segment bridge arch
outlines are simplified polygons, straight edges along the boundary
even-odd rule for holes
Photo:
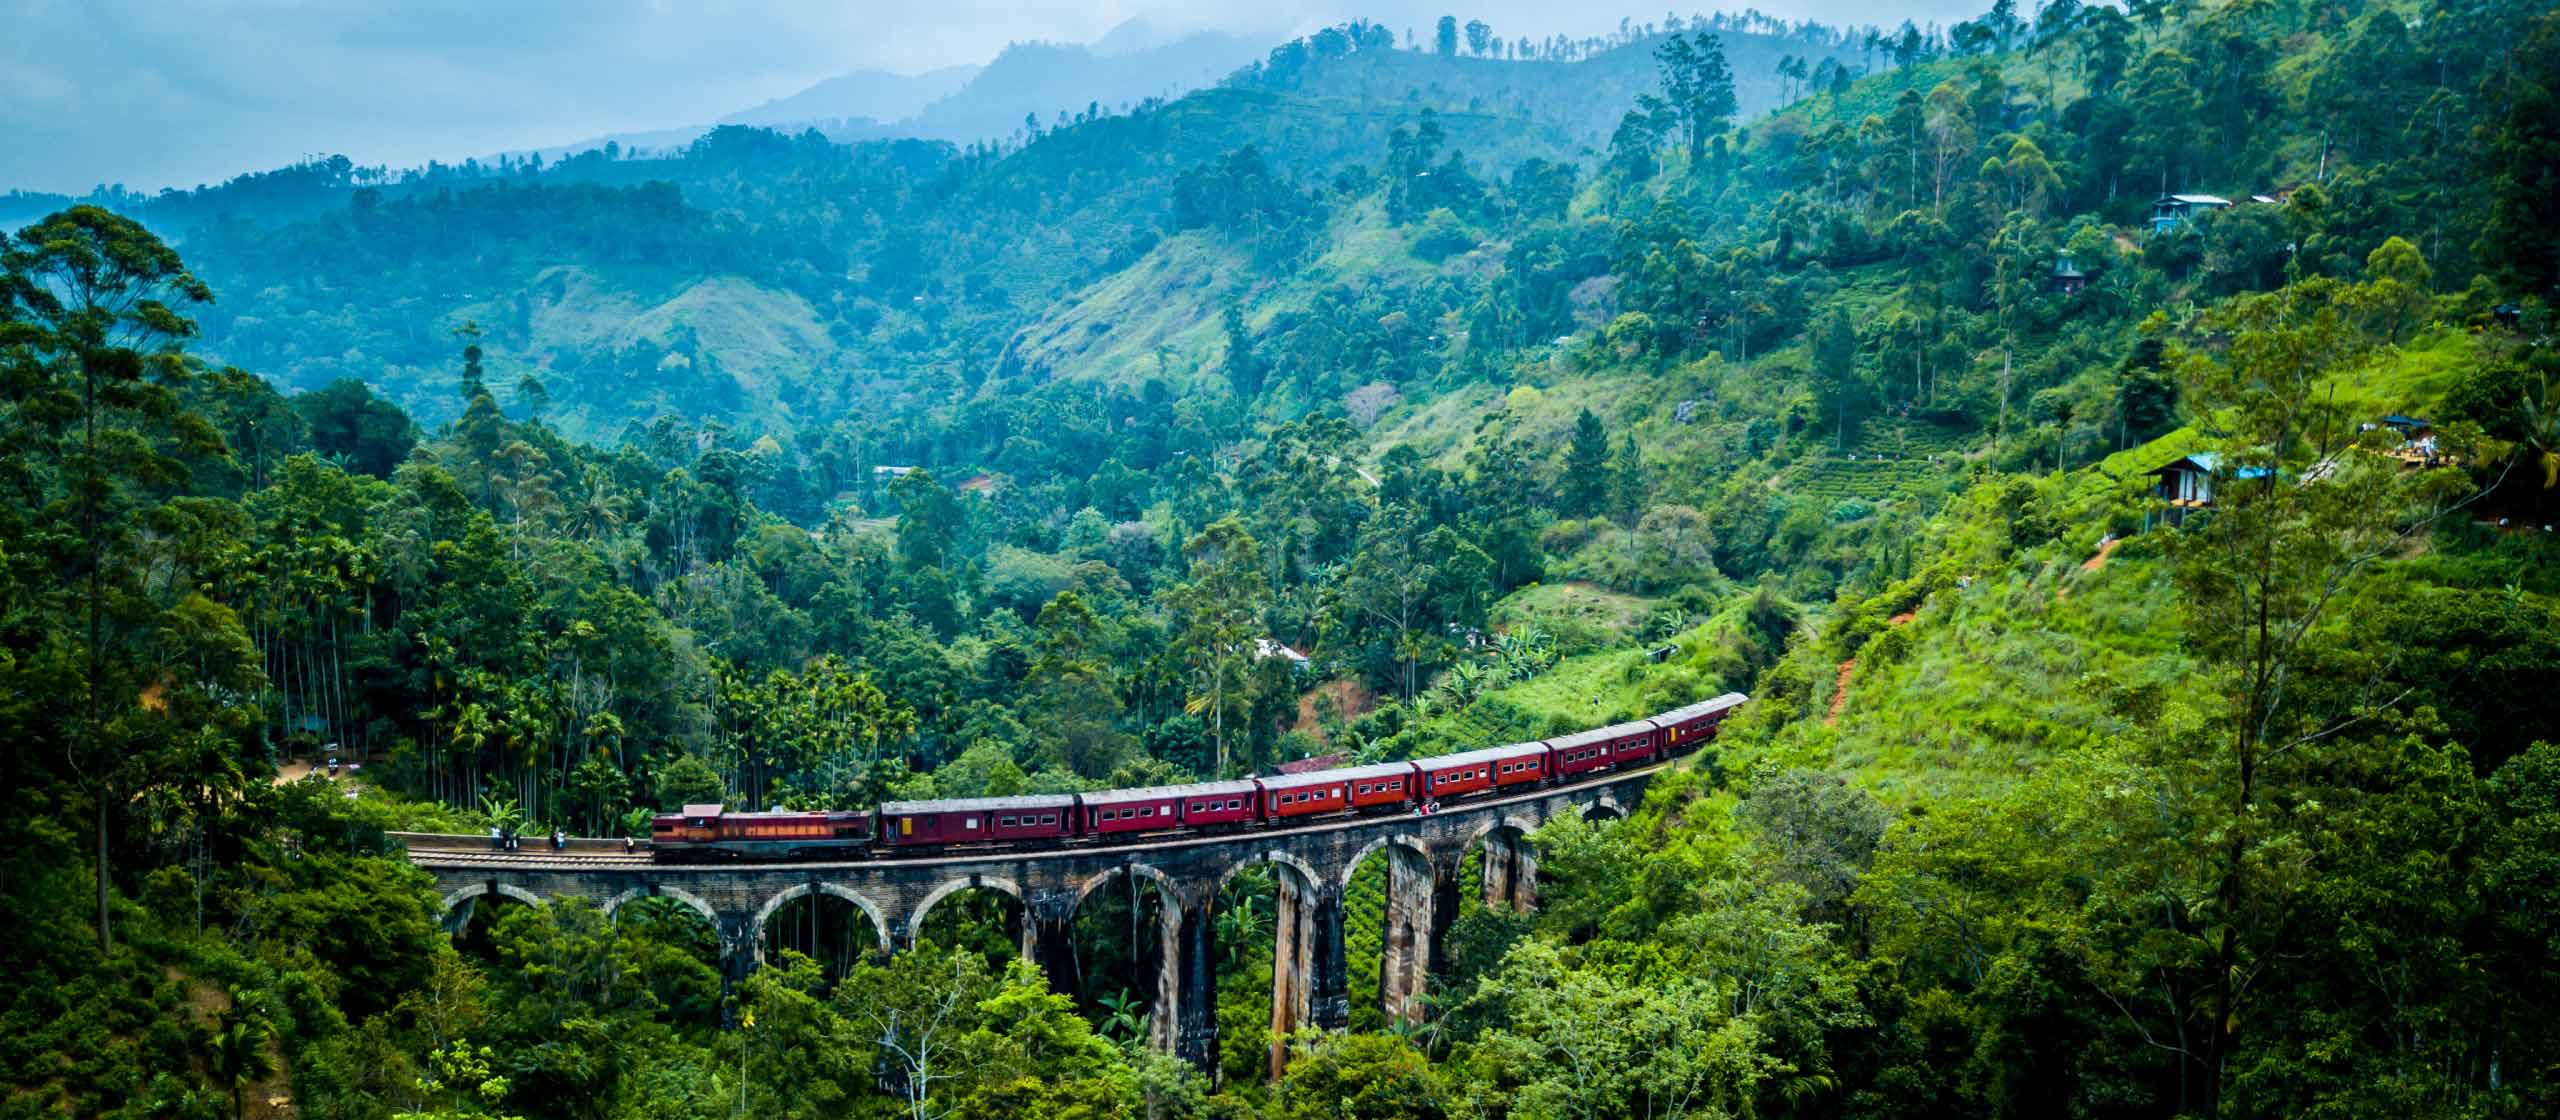
[[[815,895],[829,896],[851,903],[871,921],[877,943],[884,947],[892,945],[890,930],[879,905],[857,891],[832,883],[812,882],[791,886],[776,893],[763,904],[754,915],[746,932],[757,962],[762,964],[764,935],[767,920],[784,904],[795,899]]]
[[[1581,805],[1581,812],[1586,820],[1597,821],[1609,819],[1623,819],[1628,815],[1625,809],[1612,792],[1604,790],[1594,799]]]
[[[1303,884],[1312,888],[1328,882],[1328,877],[1321,874],[1303,858],[1281,849],[1274,848],[1232,862],[1219,873],[1214,890],[1221,893],[1236,875],[1253,866],[1267,863],[1281,866],[1295,872]]]
[[[1499,816],[1489,816],[1474,823],[1457,847],[1460,856],[1488,838],[1506,831],[1514,832],[1522,838],[1536,831],[1543,823],[1531,817],[1515,813],[1506,813]]]
[[[545,905],[545,900],[532,892],[508,883],[491,881],[468,884],[444,896],[441,903],[440,914],[450,915],[460,903],[472,898],[487,895],[493,895],[537,906]]]
[[[667,898],[680,903],[703,917],[715,930],[720,927],[721,919],[715,908],[700,896],[681,888],[652,884],[626,889],[603,904],[602,910],[609,918],[614,916],[622,906],[639,899],[653,897]]]
[[[929,891],[907,916],[902,940],[896,943],[902,947],[913,945],[920,935],[933,908],[951,895],[970,889],[992,889],[1012,897],[1021,910],[1025,921],[1030,921],[1030,897],[1013,879],[1004,876],[973,874],[945,881]]]
[[[1382,850],[1394,849],[1404,851],[1418,859],[1424,868],[1433,867],[1437,861],[1430,847],[1419,837],[1406,833],[1392,833],[1373,838],[1353,852],[1342,866],[1337,887],[1348,891],[1353,877],[1368,857]]]
[[[1179,909],[1187,903],[1184,892],[1173,877],[1153,865],[1140,862],[1133,862],[1091,874],[1075,885],[1069,917],[1081,910],[1087,898],[1104,885],[1120,875],[1151,879],[1162,893],[1163,899],[1169,908]]]

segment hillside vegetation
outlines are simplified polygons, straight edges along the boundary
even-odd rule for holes
[[[2560,1106],[2560,868],[2560,428],[2552,328],[2560,15],[2535,2],[2046,5],[2032,24],[2009,3],[1945,30],[1850,31],[1727,17],[1636,27],[1608,43],[1396,42],[1365,22],[1288,43],[1220,88],[970,148],[722,128],[679,155],[398,177],[308,168],[184,198],[62,208],[16,233],[0,265],[0,717],[22,836],[0,858],[19,996],[0,1015],[0,1115],[1517,1117],[2543,1116]],[[1323,753],[1410,759],[1646,715],[1733,689],[1754,701],[1624,821],[1557,821],[1539,834],[1536,913],[1460,907],[1424,1022],[1389,1027],[1363,963],[1353,1031],[1286,1040],[1286,1074],[1266,1081],[1272,881],[1240,874],[1219,898],[1220,1068],[1193,1071],[1143,1045],[1153,891],[1098,890],[1056,975],[1011,958],[1019,899],[956,895],[917,950],[877,959],[852,917],[815,903],[779,915],[756,974],[724,983],[719,934],[675,910],[475,909],[450,937],[386,833],[404,826],[637,835],[665,805],[827,806],[1207,780]],[[883,1021],[947,1025],[950,1059],[927,1078]],[[1352,951],[1377,953],[1380,868],[1353,877]],[[2172,507],[2150,471],[2209,463],[2210,508]],[[2162,188],[2250,201],[2153,221]],[[360,789],[284,769],[333,755],[361,765]]]

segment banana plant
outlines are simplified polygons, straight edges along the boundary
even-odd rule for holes
[[[504,796],[494,789],[482,795],[480,806],[483,815],[505,835],[512,836],[517,834],[525,821],[525,815],[521,806],[515,799]]]
[[[1101,996],[1099,1001],[1106,1014],[1099,1028],[1105,1036],[1124,1043],[1136,1039],[1145,1028],[1146,1006],[1144,1001],[1136,1000],[1126,988],[1118,992]]]

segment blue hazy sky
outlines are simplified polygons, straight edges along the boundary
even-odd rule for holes
[[[1549,0],[1485,0],[1465,8],[1407,0],[1353,5],[1349,0],[950,0],[892,3],[857,0],[69,0],[0,0],[0,187],[75,192],[105,182],[141,189],[194,185],[316,154],[344,153],[364,164],[405,165],[576,141],[597,135],[703,123],[853,69],[911,72],[990,59],[1011,40],[1092,41],[1133,17],[1165,30],[1218,29],[1274,41],[1357,14],[1424,35],[1440,12],[1489,21],[1503,37],[1604,33],[1623,17],[1659,21],[1664,14]],[[1925,0],[1895,6],[1824,0],[1757,0],[1750,5],[1777,16],[1840,23],[1950,22],[1988,3]]]

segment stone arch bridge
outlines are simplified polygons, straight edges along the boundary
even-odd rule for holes
[[[1387,854],[1388,888],[1380,975],[1383,1009],[1392,1019],[1418,1020],[1428,977],[1444,965],[1446,929],[1457,912],[1461,860],[1482,846],[1485,904],[1525,911],[1535,904],[1536,861],[1523,836],[1561,814],[1623,815],[1666,763],[1574,783],[1448,804],[1436,813],[1348,817],[1288,828],[1161,838],[1130,844],[833,862],[666,865],[623,853],[620,842],[573,841],[568,851],[489,852],[484,838],[410,836],[409,859],[433,875],[449,916],[483,894],[536,904],[581,897],[609,912],[644,896],[672,899],[702,915],[719,933],[725,973],[734,981],[762,962],[765,924],[785,902],[815,894],[839,898],[866,915],[882,947],[911,947],[935,905],[965,889],[994,889],[1019,902],[1021,951],[1055,975],[1072,953],[1073,918],[1086,896],[1123,875],[1152,881],[1161,893],[1159,967],[1148,1030],[1152,1042],[1208,1069],[1216,1060],[1214,905],[1227,881],[1250,866],[1270,865],[1278,882],[1272,1020],[1275,1074],[1288,1037],[1301,1027],[1340,1029],[1350,1019],[1342,897],[1353,873],[1373,853]]]

